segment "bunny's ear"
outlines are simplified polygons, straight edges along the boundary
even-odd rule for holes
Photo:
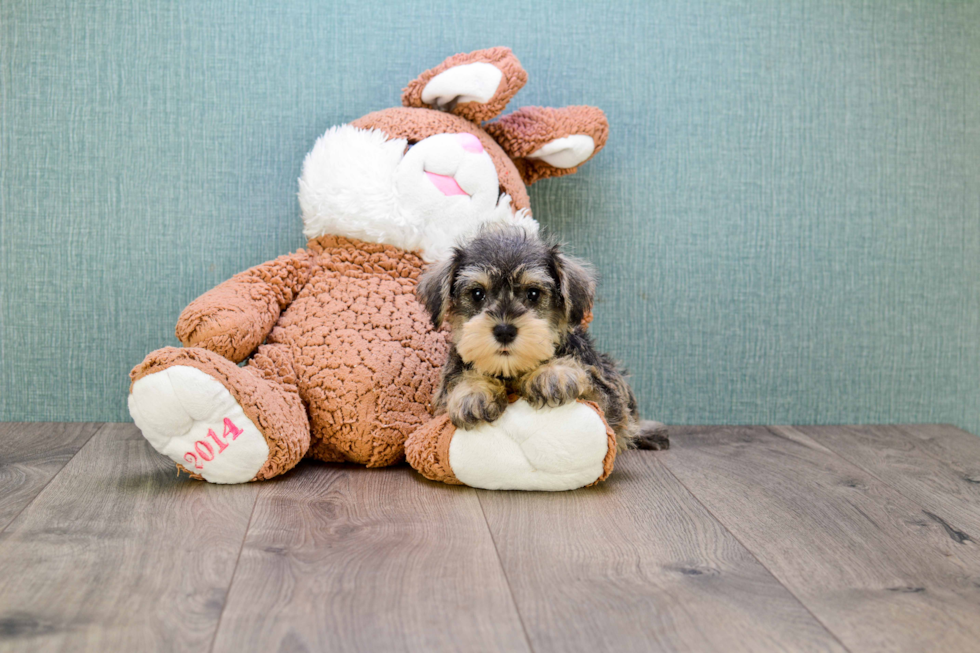
[[[541,179],[576,173],[580,165],[594,156],[606,143],[608,136],[608,123],[604,114],[600,109],[588,106],[573,106],[564,108],[524,107],[484,127],[514,161],[526,184],[531,184]]]
[[[509,48],[497,47],[451,57],[438,66],[425,72],[403,89],[402,102],[405,107],[420,107],[444,110],[478,123],[495,117],[504,109],[509,101],[527,81],[527,74]]]

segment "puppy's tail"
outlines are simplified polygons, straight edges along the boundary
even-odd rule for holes
[[[667,426],[659,422],[650,420],[640,422],[636,437],[633,441],[633,447],[637,449],[646,450],[664,450],[669,449],[669,443],[668,430]]]

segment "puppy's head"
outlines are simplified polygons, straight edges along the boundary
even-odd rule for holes
[[[570,330],[578,326],[591,308],[595,290],[595,277],[584,264],[562,253],[559,247],[515,227],[494,227],[485,229],[465,246],[456,247],[448,259],[429,268],[421,278],[417,293],[437,328],[446,320],[450,323],[457,350],[463,360],[482,373],[495,376],[514,377],[533,369],[554,356],[556,347]]]

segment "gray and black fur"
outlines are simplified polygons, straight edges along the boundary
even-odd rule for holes
[[[453,344],[433,403],[438,412],[447,412],[458,429],[496,420],[506,408],[509,394],[517,394],[535,406],[558,406],[582,398],[599,404],[622,449],[629,445],[649,449],[666,449],[669,445],[665,427],[657,422],[641,422],[635,397],[620,366],[610,355],[597,351],[584,323],[592,308],[597,280],[587,265],[563,253],[557,244],[545,241],[517,227],[496,227],[486,228],[466,245],[456,247],[448,259],[429,268],[423,275],[416,293],[438,329],[445,321],[451,325]]]

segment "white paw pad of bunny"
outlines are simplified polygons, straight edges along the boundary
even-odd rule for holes
[[[198,369],[186,366],[174,366],[142,378],[135,382],[128,400],[130,413],[143,435],[156,450],[212,483],[242,483],[253,479],[269,457],[269,447],[264,437],[231,394],[219,381]]]
[[[603,461],[608,451],[608,442],[604,423],[595,411],[582,403],[574,402],[560,407],[535,409],[522,399],[509,405],[502,416],[493,423],[482,424],[471,430],[457,430],[450,444],[449,462],[455,476],[467,486],[497,490],[535,490],[558,491],[579,488],[596,481],[603,472]]]

